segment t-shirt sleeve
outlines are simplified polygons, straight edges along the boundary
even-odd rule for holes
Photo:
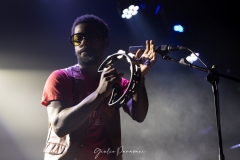
[[[127,104],[123,106],[123,110],[127,113],[132,117],[132,99],[131,99],[126,103]],[[126,92],[129,82],[127,79],[123,78],[122,79],[121,85],[124,93]]]
[[[41,104],[45,106],[48,106],[51,101],[58,100],[68,101],[72,102],[72,82],[70,78],[64,71],[60,70],[55,70],[57,71],[52,72],[48,78],[46,82],[43,91]]]

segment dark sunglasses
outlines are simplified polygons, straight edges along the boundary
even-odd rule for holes
[[[95,32],[89,32],[87,33],[76,33],[72,35],[71,34],[70,40],[71,44],[75,46],[79,46],[80,45],[82,40],[83,40],[83,38],[89,42],[90,43],[94,43],[101,37],[103,37],[99,35]]]

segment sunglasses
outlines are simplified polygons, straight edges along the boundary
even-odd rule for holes
[[[80,45],[82,40],[83,40],[83,38],[89,42],[90,43],[94,43],[101,37],[103,37],[99,35],[95,32],[90,32],[86,33],[76,33],[72,35],[71,34],[70,41],[73,46],[78,46]]]

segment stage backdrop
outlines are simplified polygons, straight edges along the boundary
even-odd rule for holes
[[[49,0],[23,1],[5,0],[0,2],[0,128],[0,160],[11,160],[15,159],[26,160],[42,160],[44,156],[43,151],[47,135],[47,125],[48,119],[46,109],[41,103],[42,92],[46,79],[55,70],[73,65],[77,63],[73,47],[69,42],[71,26],[76,17],[83,14],[95,14],[103,19],[108,23],[110,30],[110,45],[105,56],[115,53],[120,49],[127,51],[129,46],[145,44],[145,40],[153,39],[156,45],[170,44],[175,45],[183,45],[200,54],[200,58],[210,67],[214,64],[219,66],[219,72],[231,76],[239,78],[239,57],[236,41],[237,37],[233,28],[234,22],[230,23],[225,19],[231,19],[227,13],[222,22],[218,16],[210,22],[197,25],[197,16],[192,27],[198,27],[193,29],[187,35],[166,34],[164,26],[161,22],[152,21],[151,16],[143,11],[137,16],[130,20],[122,19],[117,10],[117,2],[104,0],[98,1],[91,0],[85,1],[63,0],[59,1]],[[146,84],[149,100],[149,109],[147,117],[143,123],[134,122],[121,108],[122,146],[124,160],[211,160],[218,159],[218,137],[217,133],[214,100],[211,85],[206,79],[207,73],[178,64],[174,62],[164,60],[158,55],[156,64],[146,76]],[[219,87],[222,135],[223,148],[226,160],[239,160],[240,150],[236,145],[240,143],[240,132],[239,128],[240,120],[240,83],[220,77]],[[178,59],[186,57],[190,52],[184,51],[169,53],[169,56]],[[129,79],[129,71],[125,64],[119,64],[117,70],[125,72],[125,77]],[[205,67],[199,61],[194,64],[203,67]],[[188,14],[193,14],[192,7]]]

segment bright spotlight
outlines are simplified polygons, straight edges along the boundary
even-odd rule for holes
[[[134,9],[136,12],[139,8],[139,6],[135,6]]]
[[[135,8],[134,5],[130,5],[129,8],[129,10],[133,10]]]
[[[196,55],[199,56],[199,53],[195,53],[195,54],[192,53],[190,56],[186,57],[186,60],[190,63],[192,64],[193,62],[195,62],[198,58],[196,57]],[[196,55],[195,54],[196,54]]]
[[[139,11],[134,11],[133,10],[132,15],[136,15],[138,12]]]
[[[125,14],[129,13],[128,12],[128,9],[124,9],[123,12]]]
[[[127,14],[122,14],[122,18],[126,18]]]
[[[233,149],[240,148],[240,144],[235,145],[233,146],[229,149]]]
[[[128,14],[132,14],[133,10],[128,10]]]
[[[131,14],[127,14],[126,18],[129,19],[133,16]]]
[[[122,18],[130,19],[130,18],[138,13],[139,6],[138,8],[138,6],[130,5],[128,8],[124,9],[122,14]]]
[[[180,25],[176,25],[173,27],[174,31],[179,32],[184,32],[184,28]]]

